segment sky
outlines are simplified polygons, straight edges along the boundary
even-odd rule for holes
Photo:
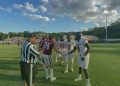
[[[106,14],[103,12],[107,10],[108,11],[107,16],[108,25],[109,25],[120,17],[120,0],[0,0],[0,32],[8,33],[9,32],[14,32],[31,31],[29,32],[41,31],[50,33],[53,32],[65,32],[74,31],[74,32],[87,30],[90,28],[105,26],[106,18]]]

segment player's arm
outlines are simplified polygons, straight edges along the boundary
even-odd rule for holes
[[[89,43],[86,43],[85,46],[87,49],[85,53],[85,57],[90,51],[90,47]]]
[[[73,50],[72,49],[69,53],[68,51],[68,55],[74,53],[72,52],[76,52],[75,51],[77,48],[77,46],[74,46]]]

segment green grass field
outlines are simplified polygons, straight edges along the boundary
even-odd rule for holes
[[[91,56],[89,68],[89,72],[92,86],[120,86],[120,44],[92,44],[91,47]],[[20,77],[19,60],[20,56],[18,47],[14,45],[0,45],[0,86],[20,86]],[[34,86],[85,86],[85,79],[83,74],[82,79],[82,81],[76,82],[73,81],[75,77],[76,77],[78,73],[77,74],[78,68],[77,63],[77,59],[76,57],[75,64],[75,69],[73,73],[64,74],[63,71],[64,71],[64,67],[60,67],[56,62],[54,65],[54,74],[57,78],[57,80],[53,82],[50,82],[45,80],[45,76],[44,71],[39,71],[37,76],[36,85]]]

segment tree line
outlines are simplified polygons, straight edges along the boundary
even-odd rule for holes
[[[105,27],[93,27],[95,28],[90,28],[90,29],[86,31],[82,31],[83,34],[86,35],[92,35],[96,36],[100,39],[105,39],[106,31]],[[111,25],[107,27],[107,35],[109,39],[120,39],[120,24],[116,23],[117,24],[111,24]],[[25,37],[25,38],[30,34],[28,33],[32,33],[28,31],[24,31],[22,32],[12,32],[6,33],[0,32],[0,40],[4,40],[4,39],[8,38],[9,35],[9,38],[16,37]],[[48,33],[46,34],[51,34],[49,35],[56,37],[54,38],[62,37],[62,36],[67,34],[76,35],[77,32],[61,32],[55,33],[56,32],[52,33]],[[32,32],[36,34],[41,34],[45,32],[38,31],[40,32]]]

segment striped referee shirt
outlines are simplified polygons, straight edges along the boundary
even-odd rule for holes
[[[36,48],[31,42],[27,41],[23,42],[23,43],[21,47],[21,61],[28,63],[36,63],[37,57],[38,57],[40,53],[38,52]]]

